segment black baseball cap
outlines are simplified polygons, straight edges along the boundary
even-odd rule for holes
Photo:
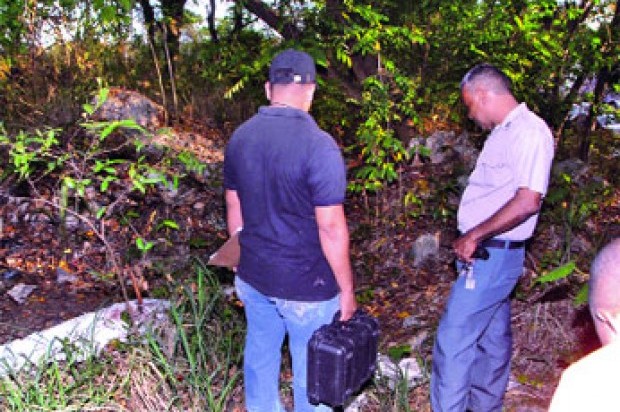
[[[281,52],[274,57],[269,68],[269,80],[271,84],[288,84],[292,83],[305,84],[314,84],[316,81],[316,70],[314,61],[311,56],[304,52],[292,49],[288,49]]]

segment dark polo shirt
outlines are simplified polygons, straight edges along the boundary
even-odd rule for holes
[[[279,107],[261,107],[256,115],[241,125],[234,133],[226,149],[224,168],[224,184],[226,189],[235,190],[240,198],[244,226],[240,237],[241,257],[237,272],[239,277],[267,296],[300,301],[319,301],[333,298],[338,292],[337,283],[320,246],[314,207],[343,204],[346,187],[345,166],[339,149],[332,137],[320,129],[309,114],[298,109]]]

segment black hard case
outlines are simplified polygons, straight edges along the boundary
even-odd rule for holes
[[[376,369],[379,329],[378,320],[359,309],[350,320],[343,322],[339,321],[339,311],[331,324],[322,326],[314,332],[308,344],[308,366],[307,389],[309,401],[314,404],[323,403],[334,407],[343,405],[351,395],[360,389],[364,383],[371,378]]]

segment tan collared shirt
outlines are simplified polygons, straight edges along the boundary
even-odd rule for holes
[[[464,233],[486,220],[513,198],[519,188],[527,188],[544,196],[547,190],[554,149],[552,133],[544,121],[528,109],[525,103],[521,103],[503,121],[492,130],[485,143],[461,200],[457,216],[459,230]],[[518,241],[528,239],[532,234],[538,218],[536,214],[509,231],[497,236],[499,238]]]

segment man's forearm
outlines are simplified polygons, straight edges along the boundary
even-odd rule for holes
[[[352,315],[356,308],[354,278],[351,265],[349,253],[349,236],[348,229],[342,206],[333,206],[329,207],[320,207],[316,208],[316,214],[319,231],[319,238],[323,252],[333,272],[341,293],[341,304],[342,320],[347,320]]]
[[[327,224],[319,227],[319,238],[323,252],[336,278],[338,284],[342,292],[350,292],[354,290],[354,285],[349,255],[349,238],[348,229],[342,220],[334,220]]]
[[[226,208],[226,215],[227,227],[230,237],[243,226],[243,220],[241,210],[241,206],[239,198],[237,192],[233,190],[226,190],[225,194]]]
[[[458,258],[464,261],[470,261],[477,244],[484,240],[508,231],[522,223],[539,210],[542,196],[537,192],[523,188],[518,190],[514,197],[490,217],[464,234],[455,241],[454,248]]]
[[[332,232],[320,231],[319,233],[322,249],[330,266],[333,271],[341,292],[353,292],[354,288],[354,284],[349,255],[349,245],[348,232],[340,230],[336,230]]]
[[[487,239],[510,230],[522,223],[530,217],[538,212],[540,207],[541,197],[539,193],[531,191],[527,189],[519,189],[515,196],[494,214],[489,218],[470,230],[472,238],[477,242]]]

